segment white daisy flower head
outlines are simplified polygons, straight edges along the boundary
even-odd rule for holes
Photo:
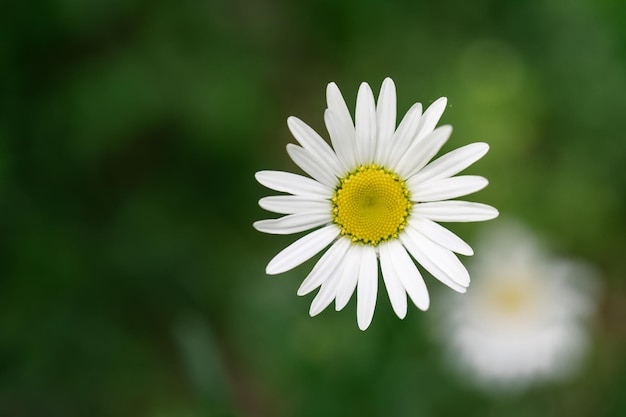
[[[503,223],[496,229],[488,230],[477,246],[481,251],[470,266],[474,280],[471,290],[461,298],[446,294],[440,305],[441,312],[433,318],[439,337],[446,345],[449,358],[456,368],[480,387],[497,392],[523,389],[537,382],[562,379],[573,374],[580,364],[589,343],[586,321],[594,310],[598,292],[596,275],[590,267],[583,262],[550,257],[537,239],[519,224]]]
[[[292,160],[311,177],[277,171],[260,171],[255,175],[258,182],[270,189],[287,194],[262,198],[258,204],[268,211],[286,215],[281,218],[257,221],[253,224],[258,231],[275,234],[290,234],[312,230],[276,255],[267,265],[266,273],[272,275],[291,270],[330,246],[315,265],[298,290],[298,295],[305,295],[321,286],[311,305],[310,316],[319,315],[333,300],[339,312],[357,290],[357,325],[363,330],[369,326],[373,317],[378,291],[378,263],[394,312],[403,319],[407,312],[407,294],[420,310],[429,308],[429,294],[414,260],[446,285],[459,292],[465,292],[470,280],[469,274],[455,254],[473,255],[471,247],[454,234],[435,222],[465,222],[490,220],[499,214],[493,207],[475,202],[444,201],[478,191],[487,185],[487,180],[479,176],[454,176],[485,155],[489,147],[484,143],[474,143],[455,150],[429,163],[448,139],[452,131],[451,125],[436,126],[447,104],[446,98],[439,98],[423,112],[421,103],[413,104],[396,129],[396,90],[392,80],[388,78],[383,81],[377,104],[369,84],[363,82],[358,91],[354,122],[337,85],[331,82],[327,88],[327,107],[324,116],[332,147],[315,131],[296,117],[288,117],[288,126],[299,145],[287,144],[287,151]]]

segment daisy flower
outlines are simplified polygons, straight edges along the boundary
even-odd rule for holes
[[[327,107],[324,116],[332,147],[313,129],[296,117],[288,117],[288,126],[299,145],[287,144],[287,151],[292,160],[311,177],[278,171],[259,171],[255,176],[258,182],[270,189],[287,194],[262,198],[258,204],[268,211],[286,215],[281,218],[257,221],[253,227],[262,232],[276,234],[292,234],[314,229],[277,254],[267,265],[266,273],[272,275],[291,270],[330,246],[315,265],[298,290],[298,295],[305,295],[321,286],[311,305],[310,316],[316,316],[334,300],[339,312],[357,290],[357,321],[360,329],[365,330],[373,318],[378,289],[378,263],[394,312],[403,319],[407,311],[407,295],[420,310],[429,308],[428,292],[414,259],[436,278],[458,292],[465,292],[470,280],[469,274],[455,254],[472,255],[473,251],[464,241],[436,222],[465,222],[490,220],[499,214],[493,207],[479,203],[462,201],[443,201],[476,192],[487,185],[487,180],[479,176],[455,176],[487,153],[488,144],[474,143],[455,150],[429,163],[448,139],[453,129],[447,125],[435,128],[446,106],[446,98],[437,99],[424,113],[420,103],[413,104],[396,129],[396,94],[394,82],[388,78],[383,81],[377,104],[369,84],[363,82],[358,91],[354,122],[336,83],[327,86]]]
[[[440,305],[442,313],[433,318],[440,338],[446,345],[450,358],[465,375],[471,376],[478,385],[490,389],[519,389],[542,380],[555,380],[570,375],[580,363],[589,343],[584,321],[594,310],[597,291],[595,276],[589,266],[581,262],[550,257],[533,236],[519,225],[504,223],[499,229],[491,231],[479,242],[480,254],[469,267],[475,279],[471,289],[462,297],[447,296]]]

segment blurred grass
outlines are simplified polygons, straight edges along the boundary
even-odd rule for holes
[[[626,198],[624,102],[626,91],[626,6],[609,0],[502,2],[496,0],[420,2],[329,1],[292,3],[283,1],[86,2],[61,0],[5,4],[0,25],[0,416],[181,416],[510,415],[620,416],[626,413],[626,405],[620,393],[626,382],[624,360]],[[312,320],[307,313],[311,297],[295,297],[295,291],[313,262],[277,277],[264,276],[265,263],[293,238],[262,235],[251,230],[252,221],[267,216],[255,203],[266,191],[252,179],[257,169],[294,169],[283,148],[291,140],[284,120],[295,114],[323,133],[324,87],[336,80],[352,108],[360,81],[369,81],[376,92],[385,75],[395,78],[400,116],[415,100],[428,104],[445,94],[451,101],[443,120],[456,128],[446,150],[481,139],[492,145],[489,155],[470,170],[488,176],[492,185],[474,197],[530,223],[565,253],[593,261],[605,276],[607,291],[594,329],[597,345],[581,376],[565,384],[543,387],[509,398],[492,398],[466,387],[445,371],[429,338],[424,314],[413,308],[404,322],[394,318],[382,287],[373,327],[363,334],[356,327],[354,301],[341,314],[327,311]],[[456,225],[452,228],[470,241],[481,225]],[[436,292],[441,285],[427,277],[428,286]]]

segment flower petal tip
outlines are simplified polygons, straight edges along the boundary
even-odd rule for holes
[[[290,270],[283,267],[276,261],[276,257],[272,259],[266,267],[265,271],[267,275],[277,275],[287,271],[288,270]]]
[[[265,271],[267,275],[277,275],[282,272],[277,270],[276,269],[273,265],[272,265],[271,264],[267,266]]]
[[[447,97],[443,96],[433,102],[431,105],[432,106],[436,107],[441,106],[445,108],[447,105],[448,100]]]
[[[304,287],[301,285],[298,289],[296,293],[298,296],[302,296],[306,295],[311,291],[307,289],[309,288]]]
[[[339,92],[339,89],[336,83],[334,82],[330,82],[327,84],[326,95],[327,93],[327,98],[331,95],[336,93]]]
[[[430,305],[430,301],[429,299],[424,302],[419,304],[418,306],[416,303],[416,305],[421,311],[425,311],[429,310]]]
[[[257,171],[254,175],[255,179],[262,185],[263,185],[263,181],[266,175],[266,171],[267,173],[268,171],[263,170],[261,171]]]

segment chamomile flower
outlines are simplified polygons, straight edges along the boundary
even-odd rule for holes
[[[521,389],[535,382],[560,379],[571,374],[580,363],[589,343],[585,320],[594,310],[597,292],[595,276],[591,268],[582,262],[555,258],[548,255],[538,240],[519,224],[505,223],[484,236],[479,245],[480,253],[470,266],[474,279],[471,290],[462,297],[455,297],[448,293],[440,305],[442,313],[433,317],[439,335],[456,367],[480,386],[490,390]]]
[[[360,329],[365,330],[372,321],[377,297],[379,264],[393,309],[401,319],[407,314],[407,294],[420,310],[429,308],[429,294],[415,261],[439,280],[458,292],[465,292],[470,280],[469,274],[455,254],[473,255],[471,247],[454,234],[435,222],[466,222],[490,220],[499,214],[493,207],[475,202],[444,201],[476,192],[487,185],[487,180],[479,176],[455,176],[487,153],[488,144],[474,143],[455,150],[429,163],[448,139],[452,131],[450,125],[436,126],[447,104],[446,98],[439,98],[423,112],[421,103],[413,104],[396,129],[396,89],[389,77],[383,82],[377,103],[368,83],[362,83],[358,91],[354,121],[336,84],[330,83],[327,88],[327,107],[324,116],[332,147],[315,131],[296,117],[288,118],[288,126],[299,145],[287,144],[287,151],[292,160],[311,177],[278,171],[262,171],[255,173],[258,182],[270,189],[287,194],[262,198],[259,203],[263,209],[286,216],[275,219],[256,221],[253,226],[259,231],[276,234],[290,234],[312,230],[276,255],[267,265],[266,272],[271,275],[291,270],[329,247],[300,286],[297,295],[305,295],[321,286],[311,305],[310,315],[317,315],[334,300],[338,312],[346,305],[355,291],[357,295],[357,321]]]

